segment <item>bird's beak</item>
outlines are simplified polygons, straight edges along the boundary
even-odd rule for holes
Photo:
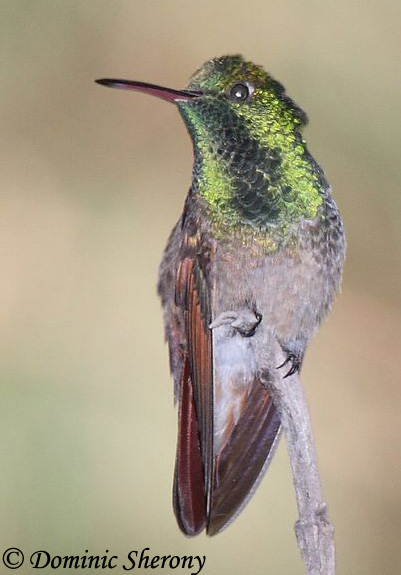
[[[186,90],[176,90],[148,83],[136,81],[117,79],[109,79],[99,79],[95,81],[102,85],[115,88],[130,90],[146,93],[170,102],[175,103],[192,99],[201,96],[201,92]]]

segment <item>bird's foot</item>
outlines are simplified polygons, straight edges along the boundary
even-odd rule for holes
[[[280,369],[289,364],[291,364],[291,366],[288,372],[282,378],[286,378],[295,374],[299,372],[302,364],[302,357],[299,356],[293,353],[288,353],[288,354],[284,362],[275,369]]]
[[[222,312],[209,326],[210,329],[214,329],[224,325],[229,325],[243,337],[250,337],[254,335],[256,330],[262,319],[262,315],[255,311],[243,310],[241,311],[232,311]]]

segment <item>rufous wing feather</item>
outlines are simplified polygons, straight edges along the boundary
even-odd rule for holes
[[[188,535],[195,535],[206,525],[213,474],[213,396],[212,363],[212,340],[209,328],[210,316],[209,293],[200,263],[196,258],[189,255],[180,262],[176,282],[176,304],[184,309],[185,328],[187,345],[180,395],[179,424],[174,493],[174,509],[180,528]]]
[[[206,503],[203,466],[198,423],[195,406],[192,383],[188,359],[186,359],[181,382],[179,404],[179,415],[178,436],[173,495],[173,505],[178,524],[183,532],[188,535],[196,535],[206,527]]]

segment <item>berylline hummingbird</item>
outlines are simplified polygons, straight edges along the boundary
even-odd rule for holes
[[[193,75],[186,90],[175,90],[136,81],[106,79],[98,80],[99,84],[147,93],[176,104],[193,142],[194,162],[192,181],[183,212],[169,238],[160,267],[158,289],[164,312],[165,332],[170,352],[170,362],[179,414],[178,437],[173,493],[174,509],[179,526],[186,535],[196,535],[205,528],[209,535],[217,533],[235,518],[253,494],[273,456],[280,434],[280,417],[267,388],[261,382],[261,373],[280,367],[268,361],[269,352],[278,342],[286,356],[284,377],[299,371],[309,341],[328,312],[340,284],[345,252],[345,241],[342,221],[323,171],[308,151],[301,132],[307,121],[305,113],[286,95],[283,87],[260,67],[236,55],[211,59]]]

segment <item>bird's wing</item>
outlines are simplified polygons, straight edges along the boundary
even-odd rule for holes
[[[268,392],[256,376],[245,389],[240,402],[240,410],[235,425],[227,425],[228,430],[218,453],[214,444],[214,404],[220,400],[214,390],[213,349],[213,336],[209,326],[212,320],[211,302],[212,296],[208,273],[208,252],[211,246],[205,246],[203,239],[197,235],[185,235],[181,247],[181,253],[175,276],[175,305],[180,316],[180,346],[175,338],[170,337],[170,350],[173,354],[172,363],[181,362],[177,395],[179,400],[179,413],[178,436],[173,495],[174,510],[181,530],[188,535],[196,535],[206,527],[208,535],[218,533],[235,518],[250,499],[266,470],[276,447],[280,433],[280,419]]]
[[[196,535],[206,526],[213,473],[213,379],[212,356],[212,338],[209,326],[211,319],[209,287],[207,283],[204,252],[201,239],[196,236],[185,236],[183,244],[183,257],[178,265],[175,290],[175,304],[184,311],[184,325],[186,341],[180,386],[179,425],[173,497],[175,514],[182,530],[188,535]]]
[[[213,486],[207,532],[210,536],[218,533],[234,520],[253,495],[265,473],[277,446],[280,435],[280,418],[268,392],[256,377],[248,388],[242,406],[238,420],[230,434],[229,438],[215,458],[214,486]]]

